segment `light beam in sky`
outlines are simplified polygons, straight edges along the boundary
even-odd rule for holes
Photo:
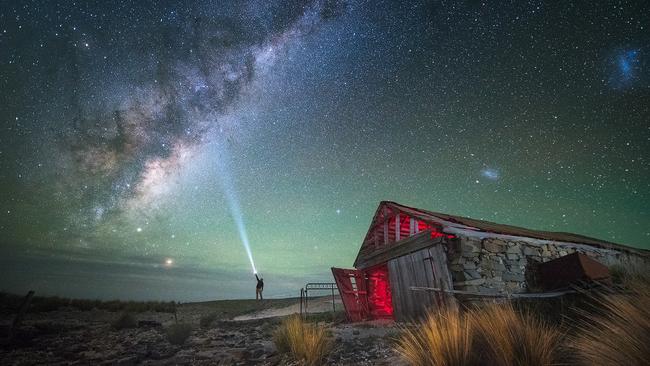
[[[224,142],[215,143],[218,152],[217,167],[219,175],[219,182],[230,210],[232,218],[235,222],[240,239],[245,249],[253,271],[256,275],[257,271],[253,258],[241,208],[237,192],[232,179],[230,167],[230,157]]]

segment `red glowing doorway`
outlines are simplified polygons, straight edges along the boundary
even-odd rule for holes
[[[388,269],[387,264],[382,264],[365,270],[366,277],[367,279],[368,303],[371,319],[393,319],[393,309]]]

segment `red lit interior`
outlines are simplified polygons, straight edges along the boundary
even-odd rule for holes
[[[437,230],[432,230],[431,233],[431,238],[445,237],[450,239],[455,237],[454,235],[448,234],[443,233]]]
[[[417,221],[418,227],[418,232],[421,232],[426,230],[432,228],[429,224],[423,221],[419,221],[419,220]]]
[[[418,221],[418,231],[422,231],[429,230],[431,231],[431,238],[440,238],[438,237],[454,238],[455,236],[450,234],[446,234],[441,231],[438,227],[434,226],[422,221]]]
[[[368,282],[368,302],[371,319],[378,319],[393,318],[393,308],[389,280],[388,269],[386,264],[374,267],[365,271]]]

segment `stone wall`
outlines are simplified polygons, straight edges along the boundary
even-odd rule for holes
[[[458,290],[475,291],[488,294],[526,292],[531,274],[527,270],[530,264],[544,262],[576,252],[580,252],[606,265],[641,266],[650,266],[649,258],[626,252],[602,249],[580,244],[556,243],[538,240],[522,241],[491,237],[487,238],[467,237],[460,236],[453,245],[455,249],[448,252],[449,266],[454,283],[454,288]]]

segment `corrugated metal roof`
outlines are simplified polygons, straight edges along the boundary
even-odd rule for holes
[[[441,223],[445,226],[450,226],[484,232],[545,240],[583,244],[606,249],[612,249],[629,251],[646,256],[650,255],[650,251],[631,247],[607,241],[571,233],[534,230],[520,227],[496,223],[459,216],[435,212],[407,206],[391,201],[381,201],[380,206],[386,205],[410,215],[423,219]]]

